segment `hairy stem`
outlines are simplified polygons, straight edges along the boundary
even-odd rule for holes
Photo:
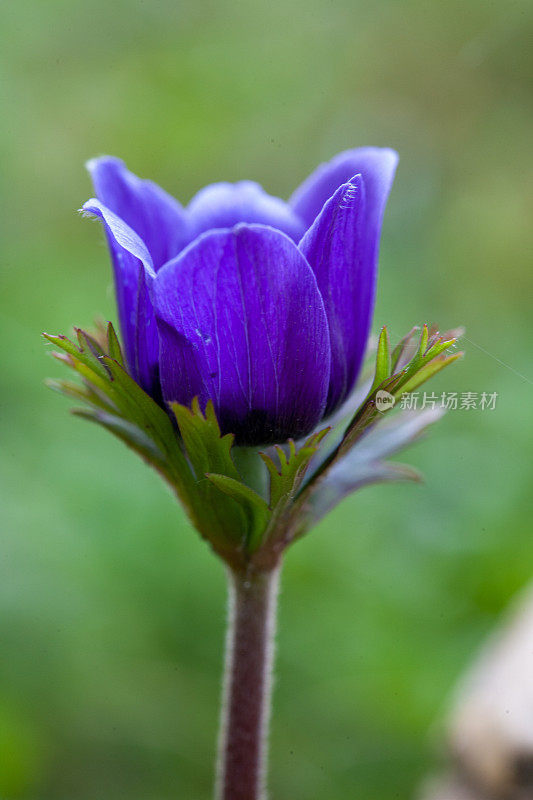
[[[223,700],[220,733],[216,800],[265,800],[264,782],[266,769],[268,727],[270,711],[271,681],[279,573],[279,567],[271,570],[247,574],[228,571],[229,604]]]

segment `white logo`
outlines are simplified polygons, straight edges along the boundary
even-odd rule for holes
[[[376,394],[375,402],[377,410],[382,413],[393,407],[395,403],[395,397],[387,391],[383,390],[379,390]]]

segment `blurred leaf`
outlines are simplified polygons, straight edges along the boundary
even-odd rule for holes
[[[343,498],[366,485],[383,482],[400,481],[413,481],[420,482],[422,478],[419,472],[410,466],[383,460],[413,443],[426,431],[428,427],[440,419],[445,412],[440,409],[426,409],[422,411],[406,411],[389,418],[373,428],[353,446],[351,450],[334,464],[311,497],[313,522],[320,520],[326,513],[337,505]]]
[[[459,358],[461,353],[450,356],[445,355],[446,350],[455,345],[455,339],[444,341],[434,332],[430,338],[428,326],[424,325],[421,332],[417,350],[406,364],[402,365],[406,352],[413,342],[414,327],[400,342],[394,350],[391,360],[386,328],[382,329],[376,356],[375,378],[368,394],[354,414],[339,442],[326,458],[319,462],[309,480],[301,491],[301,495],[292,512],[294,518],[308,502],[315,506],[319,518],[348,494],[364,485],[382,480],[402,479],[419,480],[418,473],[405,466],[399,467],[381,463],[380,458],[386,454],[377,450],[373,453],[367,449],[380,442],[373,434],[374,425],[383,425],[384,416],[389,414],[394,405],[394,399],[416,388],[442,369]],[[403,421],[401,416],[395,436],[396,425],[386,432],[391,438],[390,453],[410,441],[410,426],[402,435]],[[379,393],[389,394],[391,402],[387,407],[378,409]],[[299,529],[298,536],[305,531]]]
[[[77,392],[71,383],[57,381],[50,384],[52,388],[76,399],[82,399],[91,406],[103,408],[104,413],[89,411],[85,413],[78,411],[78,415],[101,424],[142,455],[145,460],[153,464],[165,476],[194,520],[198,520],[192,492],[193,482],[190,468],[182,452],[180,443],[167,413],[148,396],[117,361],[103,352],[100,345],[84,331],[76,329],[80,348],[76,347],[66,336],[43,334],[52,343],[64,350],[66,354],[54,354],[64,363],[79,373],[85,381],[85,389],[81,386]],[[116,353],[116,336],[111,335],[111,345]]]
[[[73,413],[77,416],[96,422],[111,432],[144,458],[149,463],[161,469],[166,467],[166,461],[164,453],[159,449],[150,436],[144,434],[139,427],[119,417],[101,410],[79,409],[73,409]]]
[[[75,382],[66,380],[46,379],[45,385],[57,392],[77,401],[81,401],[89,404],[97,408],[101,408],[107,411],[115,412],[116,408],[98,394],[89,386],[85,386]]]

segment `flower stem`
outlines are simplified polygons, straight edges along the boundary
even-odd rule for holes
[[[223,700],[219,744],[219,753],[216,800],[265,800],[264,783],[266,768],[268,727],[270,711],[271,681],[279,574],[280,568],[276,568],[266,571],[243,573],[228,571],[229,604]]]

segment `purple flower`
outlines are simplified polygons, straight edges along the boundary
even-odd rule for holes
[[[358,376],[369,332],[374,300],[379,239],[384,210],[398,160],[393,150],[368,147],[347,151],[317,169],[295,192],[288,203],[267,194],[259,185],[248,181],[212,184],[199,191],[186,208],[152,182],[139,179],[118,159],[104,156],[88,163],[98,199],[89,200],[82,208],[103,221],[113,262],[120,325],[128,368],[137,382],[156,399],[189,405],[196,395],[202,408],[212,399],[223,432],[234,432],[237,443],[247,445],[265,444],[305,436],[346,399]]]

